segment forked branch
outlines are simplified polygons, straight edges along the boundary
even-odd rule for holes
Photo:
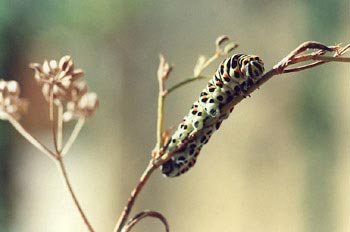
[[[299,46],[279,62],[270,70],[268,71],[242,95],[236,97],[224,107],[228,109],[233,107],[257,89],[274,76],[281,74],[300,71],[311,68],[329,62],[350,62],[350,58],[341,57],[350,50],[350,44],[343,47],[339,46],[327,46],[317,42],[310,41],[304,43]],[[155,169],[156,169],[167,161],[179,150],[185,146],[197,136],[194,134],[178,146],[175,150],[170,153],[166,152],[164,147],[154,150],[150,162],[136,186],[132,192],[127,204],[124,209],[114,229],[115,232],[125,232],[130,231],[135,224],[147,216],[152,216],[144,212],[154,212],[152,211],[144,211],[138,214],[127,223],[126,222],[137,197]],[[205,79],[200,75],[204,68],[208,66],[208,63],[203,62],[198,62],[203,66],[197,67],[197,72],[195,71],[194,77],[185,80],[166,90],[164,86],[165,79],[158,79],[163,82],[160,85],[160,91],[159,96],[163,96],[158,107],[158,125],[161,118],[161,125],[163,125],[163,110],[164,96],[168,94],[182,86],[195,80]],[[164,216],[157,212],[151,214],[159,219],[165,224],[167,232],[169,231],[168,224]],[[163,132],[162,126],[158,126],[157,136],[158,138],[158,145],[162,143],[161,136]],[[226,41],[226,37],[222,37],[220,41],[219,37],[217,41],[217,46]],[[334,53],[332,57],[326,56],[324,55],[328,52],[332,52]],[[211,62],[219,56],[215,54],[211,59],[207,59]],[[310,53],[302,54],[311,49],[316,51]],[[304,65],[300,64],[308,61],[315,61]],[[288,68],[292,65],[295,65],[298,64],[300,66]],[[237,47],[237,45],[231,47],[230,51]],[[224,113],[227,109],[223,109]]]

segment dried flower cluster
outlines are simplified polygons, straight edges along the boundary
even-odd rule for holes
[[[89,117],[95,112],[99,104],[98,98],[96,94],[88,91],[88,87],[85,81],[78,81],[84,74],[82,69],[75,69],[73,61],[70,56],[64,56],[59,61],[53,60],[49,61],[45,60],[43,64],[31,63],[30,66],[34,71],[34,77],[38,83],[42,88],[42,92],[46,100],[49,101],[52,96],[53,102],[57,105],[66,105],[66,111],[64,114],[64,121],[68,121],[82,117]]]
[[[20,93],[20,88],[17,81],[10,81],[0,80],[0,118],[1,120],[5,120],[7,119],[7,115],[10,115],[16,119],[19,119],[22,114],[26,112],[28,104],[26,100],[19,97]]]

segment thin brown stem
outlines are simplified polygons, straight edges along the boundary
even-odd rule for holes
[[[74,192],[68,177],[64,163],[62,159],[62,157],[58,157],[57,160],[58,167],[60,170],[62,174],[63,179],[66,186],[67,187],[72,199],[73,199],[74,203],[78,210],[85,224],[90,232],[94,232],[94,230],[86,216],[80,204],[79,203],[77,198]]]
[[[196,76],[188,78],[176,84],[170,88],[165,91],[166,95],[170,94],[172,92],[178,88],[191,82],[198,80],[204,79],[208,79],[209,77],[201,75],[202,72],[212,63],[217,59],[223,56],[228,54],[218,50],[217,49],[216,53],[203,63],[200,67],[196,75]]]
[[[288,69],[284,69],[283,73],[288,73],[297,72],[308,69],[315,67],[324,63],[326,62],[320,61],[316,61],[318,62],[313,62],[313,63],[300,66],[293,68]]]
[[[119,218],[117,223],[114,229],[114,232],[122,232],[125,225],[128,219],[129,215],[137,197],[152,174],[152,173],[159,167],[153,164],[153,160],[151,160],[142,175],[139,181],[133,190],[123,211]]]
[[[335,57],[321,56],[317,56],[319,57],[315,57],[314,60],[319,60],[329,62],[350,62],[350,57]]]
[[[69,138],[63,148],[61,152],[61,156],[65,156],[71,147],[78,136],[81,130],[84,125],[85,121],[85,119],[86,118],[83,117],[79,118]]]
[[[157,121],[157,142],[156,149],[157,151],[163,146],[162,141],[162,135],[164,120],[163,121],[164,103],[164,95],[161,93],[159,93],[158,100],[158,104]]]
[[[206,61],[201,67],[201,70],[199,71],[199,75],[202,73],[205,68],[206,68],[213,62],[217,59],[223,55],[219,52],[221,51],[217,51],[214,55],[207,60]]]
[[[159,59],[160,57],[160,61],[157,73],[159,88],[158,100],[157,121],[157,132],[156,130],[157,136],[156,151],[160,151],[159,150],[163,145],[162,135],[163,131],[163,120],[164,102],[165,94],[166,96],[165,82],[168,78],[170,74],[174,67],[167,62],[162,54],[160,54]]]
[[[167,89],[166,94],[167,95],[174,91],[176,89],[191,82],[202,79],[208,79],[208,77],[206,76],[198,76],[196,77],[191,77],[180,82],[171,87],[172,88]]]
[[[59,104],[57,108],[58,108],[57,117],[57,146],[59,151],[62,151],[62,143],[63,127],[63,108],[62,104]]]
[[[57,145],[56,130],[56,128],[54,118],[54,99],[53,88],[52,86],[50,90],[49,107],[49,117],[51,125],[51,128],[53,140],[55,150],[58,156],[60,153],[60,152]]]
[[[136,215],[129,221],[125,227],[124,226],[123,232],[128,232],[139,222],[143,219],[147,217],[153,217],[158,219],[164,224],[166,232],[169,232],[169,225],[166,219],[161,213],[154,211],[147,210],[142,212],[141,212]]]
[[[299,46],[279,62],[272,69],[268,71],[253,85],[243,94],[235,97],[227,104],[223,107],[222,111],[226,112],[231,109],[240,102],[269,80],[274,76],[292,71],[299,71],[313,67],[331,61],[338,61],[338,59],[334,59],[333,57],[323,60],[315,62],[314,63],[294,68],[286,69],[289,65],[298,63],[303,62],[309,60],[319,60],[319,58],[324,56],[319,55],[330,51],[335,53],[334,58],[342,55],[349,50],[349,45],[340,50],[340,46],[332,46],[328,47],[322,44],[312,41],[310,42],[305,42]],[[175,149],[171,153],[161,150],[158,158],[154,162],[157,166],[161,165],[172,157],[176,152],[184,147],[196,137],[196,134],[194,134],[189,138],[187,139]],[[320,49],[314,54],[311,55],[297,56],[301,53],[309,49]],[[342,59],[341,63],[342,62],[349,62],[348,59]],[[211,119],[206,122],[207,125],[211,125]],[[213,124],[216,119],[213,120]]]
[[[341,55],[349,49],[349,45],[344,48],[339,52],[340,47],[338,46],[329,47],[319,43],[313,41],[309,42],[306,42],[302,44],[294,50],[288,55],[275,65],[272,69],[267,72],[246,91],[241,95],[234,97],[233,100],[228,103],[223,107],[222,111],[226,112],[231,109],[240,102],[274,76],[285,73],[286,69],[289,65],[298,63],[309,59],[319,60],[318,58],[326,52],[337,52],[336,57]],[[126,224],[128,217],[137,197],[151,175],[158,167],[171,158],[173,154],[174,154],[189,142],[195,138],[197,134],[194,134],[186,140],[170,153],[163,149],[157,150],[158,154],[155,159],[150,161],[150,162],[133,191],[114,229],[115,232],[128,232],[132,226],[148,215],[141,213],[137,215]],[[200,78],[194,77],[185,80],[177,84],[168,90],[165,94],[168,94],[178,88],[188,83]],[[331,61],[350,62],[346,59],[341,61],[333,58],[330,60],[323,60],[307,65],[306,68],[310,68],[316,65]],[[308,49],[319,49],[318,53],[311,55],[297,56]],[[158,111],[158,119],[163,116],[162,106],[164,100],[162,97],[161,107],[161,111]],[[163,81],[160,86],[160,94],[164,94]],[[206,125],[210,126],[212,121],[208,120]],[[213,119],[212,123],[214,123],[216,119]],[[299,66],[298,68],[303,68],[303,66]],[[208,64],[202,66],[206,67]],[[315,56],[316,54],[320,56]],[[212,62],[213,58],[210,62]]]
[[[18,121],[9,114],[8,113],[6,117],[13,127],[30,143],[40,151],[51,158],[55,159],[55,153],[54,153],[44,145],[40,142],[26,130],[23,127]]]

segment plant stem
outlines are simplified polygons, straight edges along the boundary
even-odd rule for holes
[[[82,118],[79,118],[69,138],[63,148],[61,152],[61,156],[67,155],[66,154],[69,150],[78,136],[85,122],[85,118],[81,117]]]
[[[170,231],[168,222],[167,221],[165,217],[161,214],[155,211],[154,211],[147,210],[140,213],[139,213],[133,218],[129,221],[125,227],[125,230],[122,232],[128,232],[139,222],[144,218],[149,217],[153,217],[158,219],[164,224],[166,232],[168,232]]]
[[[191,77],[180,82],[176,84],[170,88],[166,91],[166,95],[170,94],[170,93],[176,89],[193,81],[199,80],[202,79],[208,79],[208,77],[204,76],[199,76],[195,77]]]
[[[60,170],[61,171],[64,182],[67,187],[72,199],[73,199],[74,203],[76,206],[85,224],[90,232],[94,232],[94,230],[83,211],[73,190],[67,175],[66,169],[63,162],[62,157],[58,157],[57,159],[57,163]]]
[[[162,138],[163,124],[163,120],[164,102],[164,97],[166,96],[161,93],[163,92],[159,92],[158,100],[158,104],[157,121],[157,139],[156,150],[159,151],[163,144],[162,143]]]
[[[330,62],[332,61],[339,62],[350,62],[350,57],[334,57],[322,56],[318,56],[313,58],[314,60],[318,60]]]
[[[57,120],[57,146],[59,151],[62,151],[62,141],[63,125],[63,108],[62,104],[60,104],[58,105]]]
[[[202,73],[203,70],[207,67],[213,62],[221,56],[223,55],[218,52],[216,52],[213,56],[208,59],[202,66],[200,71],[199,74]]]
[[[60,152],[57,145],[56,131],[54,119],[54,101],[53,88],[52,86],[50,90],[49,107],[49,118],[50,120],[52,133],[54,146],[56,153],[59,154]]]
[[[30,143],[40,151],[51,158],[55,159],[56,155],[44,145],[40,142],[23,128],[23,126],[14,118],[9,114],[7,114],[7,118],[8,120],[15,129]]]
[[[114,232],[122,232],[125,225],[129,216],[131,210],[134,204],[137,197],[148,180],[155,169],[156,171],[157,166],[153,164],[153,160],[152,159],[144,171],[139,181],[133,190],[123,211],[119,218],[117,223],[114,229]]]

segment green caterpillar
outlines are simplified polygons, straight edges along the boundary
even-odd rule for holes
[[[264,63],[258,56],[239,54],[235,54],[222,62],[210,81],[208,83],[206,87],[201,93],[198,100],[194,102],[188,114],[179,125],[177,129],[171,137],[169,142],[165,148],[165,152],[175,152],[173,156],[165,163],[161,167],[162,173],[168,177],[176,177],[186,172],[193,167],[202,148],[209,140],[211,136],[220,126],[223,120],[227,118],[233,109],[225,110],[222,109],[235,97],[241,95],[260,78],[264,71]],[[189,142],[185,144],[185,140],[191,138]]]

